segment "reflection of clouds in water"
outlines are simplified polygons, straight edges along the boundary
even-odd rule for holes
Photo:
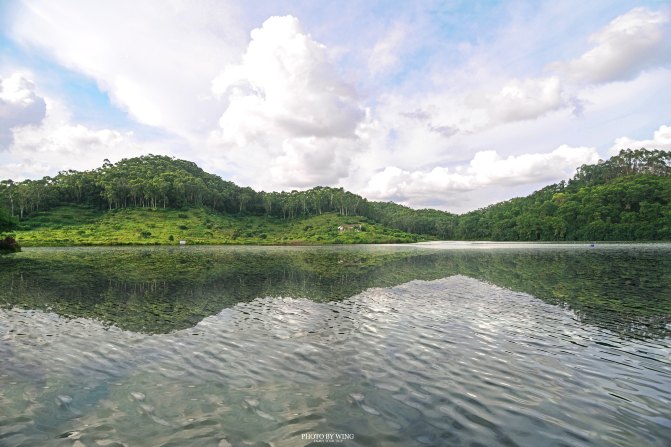
[[[206,318],[192,328],[161,335],[138,334],[82,319],[66,320],[52,314],[14,309],[0,310],[0,326],[12,335],[3,339],[2,351],[6,354],[0,385],[14,380],[23,391],[2,394],[2,406],[62,432],[77,430],[84,439],[118,439],[137,446],[219,437],[223,432],[231,443],[284,440],[277,445],[294,445],[296,432],[354,432],[372,436],[390,434],[402,446],[420,442],[441,443],[440,433],[453,432],[457,442],[494,441],[503,433],[515,440],[529,435],[542,444],[550,437],[585,436],[594,426],[626,430],[635,441],[640,427],[654,434],[661,427],[655,422],[671,395],[652,384],[671,382],[665,370],[641,368],[641,359],[623,349],[636,351],[640,346],[575,321],[572,313],[530,297],[459,275],[435,281],[413,281],[393,288],[371,289],[341,302],[318,303],[304,299],[262,298],[238,305]],[[616,390],[632,403],[617,403],[628,411],[617,415],[605,412],[596,416],[589,412],[590,405],[611,406],[609,390],[615,378],[626,384],[635,376],[638,386]],[[644,346],[649,358],[663,360],[669,348],[651,344]],[[17,431],[29,437],[39,431],[27,424]],[[41,372],[38,377],[19,374],[24,367]],[[642,401],[639,393],[645,394],[645,417],[639,415]],[[72,400],[65,406],[57,404],[59,395]],[[545,426],[540,436],[535,424]]]

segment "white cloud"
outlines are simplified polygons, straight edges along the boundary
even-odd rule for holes
[[[325,46],[317,42],[303,31],[298,20],[291,16],[268,18],[261,27],[252,31],[250,43],[239,64],[229,66],[213,80],[212,87],[214,93],[228,98],[229,106],[220,118],[221,131],[214,135],[226,157],[252,171],[270,167],[274,184],[289,186],[306,185],[311,182],[332,183],[347,174],[350,157],[360,146],[358,130],[367,115],[353,88],[341,80]],[[329,167],[320,163],[336,163]]]
[[[408,30],[404,26],[397,24],[390,29],[382,38],[377,41],[370,52],[368,60],[369,70],[373,76],[392,70],[400,63],[400,53],[404,43],[408,37]]]
[[[220,121],[224,136],[262,132],[268,127],[292,137],[354,137],[354,131],[365,113],[360,107],[353,89],[339,79],[336,67],[330,62],[326,48],[303,32],[298,19],[288,16],[268,18],[261,28],[253,30],[251,34],[252,39],[240,65],[230,66],[213,81],[213,90],[220,95],[230,93],[230,104]],[[239,112],[252,119],[252,124],[246,128],[241,127]]]
[[[671,46],[668,27],[669,19],[665,13],[644,8],[636,8],[612,20],[608,25],[590,37],[590,42],[595,43],[594,47],[578,58],[567,62],[557,62],[549,66],[558,70],[572,80],[591,83],[599,83],[633,79],[643,70],[671,62]]]
[[[660,150],[671,150],[671,126],[665,125],[661,125],[654,133],[652,139],[644,140],[637,140],[627,137],[620,137],[616,139],[613,145],[609,150],[609,155],[617,155],[622,149],[638,149],[645,148],[651,150],[655,149]]]
[[[574,103],[563,91],[559,77],[510,79],[500,83],[500,87],[495,90],[482,88],[477,90],[467,91],[444,90],[425,95],[411,97],[401,94],[385,95],[378,100],[377,117],[390,129],[394,129],[402,144],[415,146],[414,142],[418,141],[422,144],[444,145],[445,140],[457,134],[477,134],[505,124],[534,120],[561,110],[572,108]]]
[[[96,2],[65,0],[57,3],[46,0],[34,0],[17,6],[8,32],[17,41],[27,47],[40,49],[61,64],[94,79],[113,101],[141,123],[157,126],[182,135],[187,135],[215,127],[223,106],[210,93],[210,81],[226,62],[231,61],[244,37],[238,19],[237,7],[231,6],[231,2],[215,1],[198,2],[149,0],[141,2],[122,0],[111,2]]]
[[[498,93],[489,99],[490,105],[488,109],[493,122],[506,122],[533,119],[543,115],[551,111],[563,108],[566,104],[562,98],[562,92],[559,78],[554,77],[534,79],[513,79],[506,83]]]
[[[93,169],[101,165],[105,158],[115,162],[122,158],[136,156],[148,153],[147,148],[138,143],[131,132],[121,132],[110,129],[93,129],[80,124],[70,123],[69,111],[60,104],[47,98],[47,110],[45,119],[39,124],[13,128],[13,142],[1,157],[11,161],[0,163],[0,179],[11,178],[17,180],[28,178],[40,178],[46,175],[53,175],[62,170],[72,169],[81,170]]]
[[[595,163],[599,158],[595,148],[581,147],[571,147],[563,145],[549,153],[525,154],[503,158],[495,151],[483,151],[476,153],[469,164],[452,169],[445,167],[436,167],[427,171],[410,171],[390,166],[372,177],[366,189],[368,196],[380,199],[391,199],[402,200],[408,203],[445,202],[449,204],[451,198],[456,194],[490,186],[503,187],[557,181],[568,178],[574,173],[576,168],[586,163]]]
[[[32,80],[20,73],[15,73],[10,76],[5,78],[0,78],[0,150],[6,149],[6,147],[11,141],[11,132],[13,128],[33,124],[39,124],[45,116],[46,110],[45,100],[36,93],[35,86]]]
[[[340,178],[347,177],[349,173],[351,142],[339,138],[325,139],[319,139],[314,137],[288,139],[283,142],[282,155],[273,160],[270,169],[272,183],[296,187],[311,187],[321,184],[335,184]]]
[[[396,166],[410,171],[461,160],[472,156],[496,140],[484,135],[504,136],[506,140],[514,140],[514,146],[523,150],[528,144],[520,145],[520,132],[528,132],[529,125],[526,121],[535,120],[534,127],[558,115],[570,115],[571,105],[561,88],[561,83],[557,77],[513,79],[500,83],[496,89],[463,92],[452,89],[437,91],[424,95],[387,94],[378,98],[375,110],[376,129],[365,142],[371,153],[366,156],[366,162],[378,169],[382,166]],[[562,144],[562,139],[554,144]]]

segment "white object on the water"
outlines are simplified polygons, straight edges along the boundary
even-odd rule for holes
[[[168,422],[154,415],[150,415],[153,421],[161,425],[170,427],[169,426],[171,425]]]
[[[184,240],[180,240],[179,243],[181,245],[186,245],[186,241]]]
[[[246,398],[245,397],[244,402],[252,408],[256,408],[259,404],[259,401],[255,399],[251,398]]]
[[[362,404],[361,407],[363,410],[370,414],[375,415],[380,415],[380,413],[376,410],[375,409],[364,404]]]
[[[81,433],[77,431],[73,431],[68,433],[66,438],[69,439],[77,440],[81,437]]]
[[[139,401],[143,401],[145,399],[146,395],[140,392],[132,392],[130,393],[133,398]]]
[[[262,411],[258,410],[256,410],[256,414],[261,417],[269,420],[274,421],[275,419],[270,415]]]
[[[59,404],[63,406],[65,406],[69,405],[72,401],[73,400],[72,397],[65,395],[58,395],[56,399]]]

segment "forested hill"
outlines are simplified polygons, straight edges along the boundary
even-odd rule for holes
[[[0,181],[0,210],[23,220],[35,213],[63,205],[85,205],[93,208],[113,210],[121,208],[185,209],[202,207],[226,215],[265,216],[286,220],[293,220],[332,212],[347,216],[360,216],[372,221],[407,232],[431,235],[439,239],[482,240],[671,240],[671,151],[623,150],[619,155],[599,164],[582,166],[571,180],[548,186],[524,198],[517,198],[462,215],[457,215],[435,210],[415,210],[393,203],[373,202],[340,188],[316,187],[306,191],[276,192],[257,192],[248,187],[242,187],[204,171],[192,162],[154,155],[122,160],[114,165],[106,161],[102,167],[89,171],[62,171],[57,176],[15,183],[10,180]]]
[[[28,180],[18,183],[7,181],[0,182],[0,204],[21,219],[35,211],[44,210],[60,204],[80,204],[110,209],[138,207],[145,208],[169,208],[178,209],[203,206],[218,212],[232,214],[270,215],[285,218],[293,218],[302,215],[319,214],[325,211],[337,211],[343,214],[356,214],[364,199],[341,189],[316,187],[308,191],[278,192],[257,192],[248,187],[242,187],[201,170],[195,163],[158,155],[150,155],[129,159],[124,159],[115,164],[106,161],[102,167],[89,171],[62,171],[55,177],[47,177],[36,181]]]
[[[582,165],[571,180],[548,186],[526,197],[509,200],[460,216],[458,227],[455,233],[456,238],[510,241],[554,241],[595,240],[618,241],[649,240],[671,240],[671,151],[642,150],[623,150],[618,155],[594,165]]]

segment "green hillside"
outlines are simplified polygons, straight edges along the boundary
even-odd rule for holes
[[[214,212],[204,207],[179,210],[143,208],[125,208],[108,211],[81,205],[66,205],[33,214],[19,225],[15,235],[23,246],[113,245],[154,245],[177,244],[181,241],[191,244],[246,244],[273,245],[386,243],[418,242],[429,238],[392,229],[370,222],[365,217],[343,216],[331,212],[320,215],[286,220],[267,216],[233,216]]]
[[[513,199],[461,215],[431,209],[417,210],[393,203],[373,202],[340,188],[317,187],[304,191],[278,192],[258,192],[205,172],[192,162],[154,155],[122,160],[90,171],[61,171],[57,176],[15,183],[10,180],[0,181],[0,231],[13,231],[22,245],[178,244],[180,240],[198,244],[314,244],[411,242],[436,239],[451,240],[555,241],[600,240],[671,240],[671,151],[626,150],[606,161],[580,167],[572,179],[548,186],[526,197]]]
[[[671,152],[638,150],[626,150],[606,161],[593,165],[582,165],[571,180],[548,186],[523,198],[517,198],[460,216],[454,235],[457,239],[513,241],[574,241],[578,240],[639,241],[671,240]]]

